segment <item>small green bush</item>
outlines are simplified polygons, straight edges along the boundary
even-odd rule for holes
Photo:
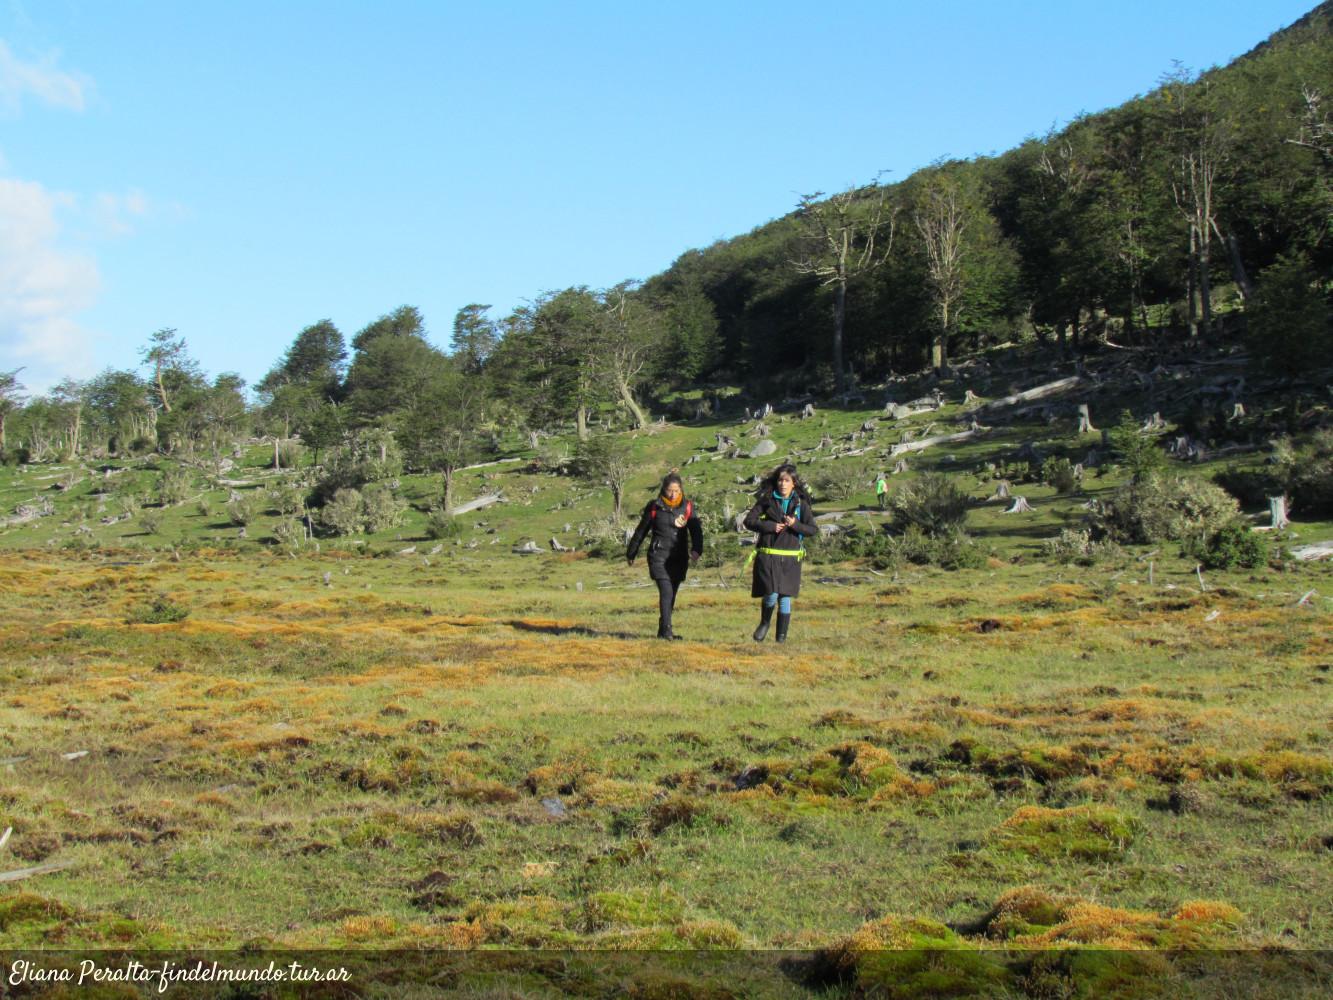
[[[947,570],[980,568],[985,565],[986,554],[964,530],[957,528],[930,535],[917,526],[910,526],[897,541],[898,552],[903,560],[922,565],[934,565]]]
[[[374,483],[365,487],[361,494],[363,522],[368,533],[374,533],[390,529],[401,524],[406,505],[387,483]]]
[[[279,444],[277,451],[278,467],[282,469],[295,469],[299,463],[302,453],[301,446],[295,442],[288,441]]]
[[[173,506],[182,503],[187,499],[191,486],[192,477],[185,467],[178,465],[168,465],[160,472],[158,483],[158,496],[160,503],[164,506]]]
[[[460,538],[464,531],[464,525],[453,516],[447,513],[442,506],[434,506],[428,511],[426,523],[426,533],[429,538],[437,540],[452,540]]]
[[[1256,568],[1266,565],[1269,559],[1269,545],[1267,536],[1263,533],[1254,531],[1241,520],[1235,520],[1226,524],[1213,534],[1187,539],[1183,549],[1183,554],[1198,561],[1203,567],[1211,569]]]
[[[1052,456],[1046,459],[1042,466],[1041,473],[1043,482],[1055,488],[1056,492],[1061,495],[1066,495],[1074,492],[1078,486],[1078,477],[1073,465],[1068,458]]]
[[[1117,559],[1123,555],[1123,551],[1116,542],[1109,540],[1094,541],[1090,531],[1066,528],[1055,538],[1045,540],[1042,545],[1042,553],[1045,558],[1065,564],[1093,565],[1103,561]]]
[[[305,528],[302,522],[298,520],[285,519],[279,521],[273,530],[275,540],[283,547],[289,551],[299,549],[305,544],[306,538]]]
[[[213,508],[211,500],[206,496],[199,499],[196,505],[196,509],[201,516],[206,517],[212,516]]]
[[[270,507],[282,516],[294,516],[303,512],[305,504],[303,491],[295,486],[281,485],[268,490],[267,497]]]
[[[844,501],[860,489],[867,488],[870,478],[867,466],[864,462],[841,460],[821,462],[815,469],[810,479],[809,484],[815,497],[820,500]]]
[[[970,504],[969,498],[958,488],[950,477],[935,472],[906,483],[898,489],[889,501],[895,527],[904,530],[916,528],[928,536],[945,535],[961,530],[967,518]]]
[[[1129,472],[1134,483],[1138,483],[1164,470],[1166,466],[1166,455],[1158,445],[1157,437],[1142,430],[1130,411],[1126,410],[1121,413],[1120,421],[1107,432],[1109,442],[1121,463]]]
[[[164,595],[156,594],[151,601],[132,612],[126,619],[127,624],[167,624],[182,621],[189,615],[189,609],[177,604]]]
[[[138,522],[141,529],[146,533],[152,535],[160,534],[163,523],[165,513],[159,508],[141,510],[138,516]]]
[[[239,526],[245,526],[252,522],[258,514],[258,504],[254,495],[244,494],[236,494],[227,504],[228,515],[232,523]]]
[[[1215,484],[1196,479],[1153,474],[1116,492],[1112,497],[1100,503],[1092,519],[1097,531],[1119,543],[1153,543],[1211,536],[1239,515],[1237,500]]]
[[[363,507],[362,496],[359,490],[347,488],[337,490],[324,506],[320,514],[320,524],[333,535],[345,536],[360,533],[364,527]]]

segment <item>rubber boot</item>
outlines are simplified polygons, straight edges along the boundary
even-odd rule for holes
[[[791,618],[791,613],[784,614],[779,613],[777,617],[777,625],[775,641],[779,643],[784,643],[787,639]]]
[[[758,626],[753,633],[753,639],[757,642],[762,642],[766,637],[768,633],[775,605],[767,605],[761,603],[761,618]]]
[[[664,624],[659,617],[659,627],[657,635],[657,639],[672,640],[676,638],[674,635],[670,624]]]

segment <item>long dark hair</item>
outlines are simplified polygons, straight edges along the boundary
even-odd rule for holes
[[[777,482],[780,475],[784,473],[790,475],[793,481],[793,493],[800,501],[808,506],[812,501],[805,485],[797,473],[796,468],[791,463],[783,463],[776,467],[761,483],[757,495],[758,499],[762,499],[769,495],[778,495]]]
[[[673,482],[681,487],[682,497],[684,494],[684,490],[682,477],[677,471],[673,470],[663,477],[659,490],[659,496],[665,496],[667,488]]]

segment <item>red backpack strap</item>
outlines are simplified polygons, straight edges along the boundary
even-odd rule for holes
[[[685,515],[687,522],[693,515],[693,506],[692,501],[687,499],[685,505]]]

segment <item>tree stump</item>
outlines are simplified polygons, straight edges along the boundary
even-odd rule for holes
[[[906,459],[899,459],[892,470],[892,474],[896,475],[906,473],[910,470]]]
[[[1283,530],[1289,526],[1287,507],[1287,499],[1285,495],[1268,497],[1271,521],[1270,530]]]
[[[806,403],[801,412],[801,419],[807,419],[812,418],[816,415],[815,406],[811,403]]]
[[[1013,505],[1005,511],[1006,514],[1032,512],[1033,509],[1024,496],[1018,496],[1013,499]]]
[[[1077,405],[1078,421],[1078,434],[1092,433],[1096,433],[1097,429],[1093,425],[1090,417],[1089,406],[1086,402]]]
[[[1006,479],[1001,479],[997,485],[995,491],[989,499],[988,497],[988,502],[997,501],[1001,501],[1010,499],[1010,495],[1011,483]]]

